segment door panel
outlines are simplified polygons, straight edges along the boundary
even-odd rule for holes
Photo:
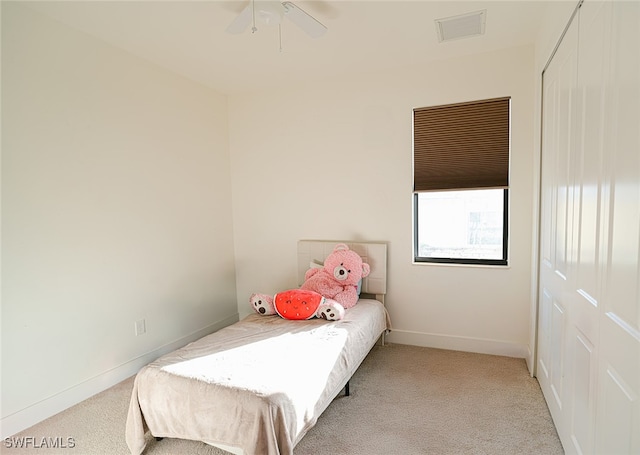
[[[572,442],[577,449],[578,453],[591,453],[593,449],[593,412],[592,405],[594,402],[594,385],[592,380],[595,376],[594,346],[589,342],[587,337],[579,333],[575,337],[574,380],[572,391],[573,395],[572,400],[573,405],[571,427],[571,434]]]
[[[573,24],[568,30],[553,59],[543,76],[543,119],[541,191],[541,233],[540,290],[538,338],[539,342],[538,363],[538,379],[557,428],[567,428],[567,413],[563,411],[566,407],[565,385],[574,382],[566,375],[571,369],[566,369],[569,306],[571,296],[566,283],[571,279],[571,245],[573,234],[571,229],[574,217],[573,156],[567,152],[575,141],[575,130],[572,126],[576,121],[574,108],[576,84],[578,26]]]
[[[598,413],[596,441],[597,450],[602,453],[640,453],[640,234],[640,44],[640,2],[613,2],[611,9],[611,37],[609,79],[607,95],[610,123],[605,140],[607,155],[610,159],[610,187],[608,275],[601,327],[600,395],[602,400],[598,403],[602,411]]]
[[[599,421],[598,442],[599,448],[598,453],[617,454],[629,454],[638,453],[638,416],[637,408],[638,396],[633,389],[611,365],[606,365],[601,394],[601,415]]]
[[[565,330],[565,312],[563,307],[558,301],[554,301],[552,308],[551,341],[552,349],[551,354],[550,385],[553,396],[559,409],[562,410],[563,394],[564,364],[564,356],[565,350],[555,348],[564,346]]]
[[[538,372],[538,377],[539,381],[543,380],[545,385],[548,386],[550,378],[550,373],[549,373],[551,362],[550,354],[551,352],[550,348],[551,320],[550,314],[551,316],[552,297],[546,288],[541,291],[542,297],[539,308],[539,326],[538,349],[538,361],[539,365]],[[540,372],[545,377],[541,378]]]

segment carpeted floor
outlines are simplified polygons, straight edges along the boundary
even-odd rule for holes
[[[294,455],[353,455],[482,454],[496,455],[539,454],[564,454],[537,381],[530,377],[523,359],[451,351],[403,345],[375,346],[351,380],[351,396],[338,396],[321,417],[316,425],[295,448]],[[75,454],[90,455],[129,454],[124,438],[124,428],[133,379],[131,378],[17,435],[40,441],[43,437],[65,441],[73,437],[74,448],[47,449],[31,447],[27,449],[9,448],[6,439],[0,446],[1,454]],[[199,442],[167,439],[157,442],[151,436],[145,454],[154,455],[223,455],[228,453]]]

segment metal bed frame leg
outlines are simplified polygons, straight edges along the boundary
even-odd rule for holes
[[[349,387],[350,385],[348,380],[345,386],[345,396],[350,396],[350,389]]]

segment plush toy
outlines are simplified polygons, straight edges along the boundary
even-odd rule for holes
[[[265,294],[252,294],[250,301],[251,305],[258,314],[267,315],[277,314],[286,319],[309,319],[313,317],[323,318],[329,320],[339,320],[343,318],[346,310],[356,305],[359,295],[358,291],[361,280],[370,274],[370,266],[362,261],[361,257],[344,244],[338,244],[322,265],[310,268],[305,275],[305,281],[299,289],[294,289],[281,292],[272,297]]]

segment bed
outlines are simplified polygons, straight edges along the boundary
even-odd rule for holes
[[[304,274],[311,264],[323,261],[338,243],[345,243],[370,265],[371,273],[363,279],[361,295],[357,305],[346,312],[342,320],[333,322],[317,319],[301,321],[284,320],[278,316],[250,315],[238,322],[163,356],[141,369],[135,378],[126,425],[126,442],[132,454],[143,453],[148,439],[145,435],[149,432],[157,439],[167,437],[202,441],[236,454],[253,455],[292,454],[294,447],[315,424],[322,413],[344,388],[347,395],[349,380],[376,342],[384,343],[384,333],[390,329],[390,321],[384,305],[386,290],[386,261],[387,245],[383,243],[301,240],[298,244],[298,284],[304,282]]]

